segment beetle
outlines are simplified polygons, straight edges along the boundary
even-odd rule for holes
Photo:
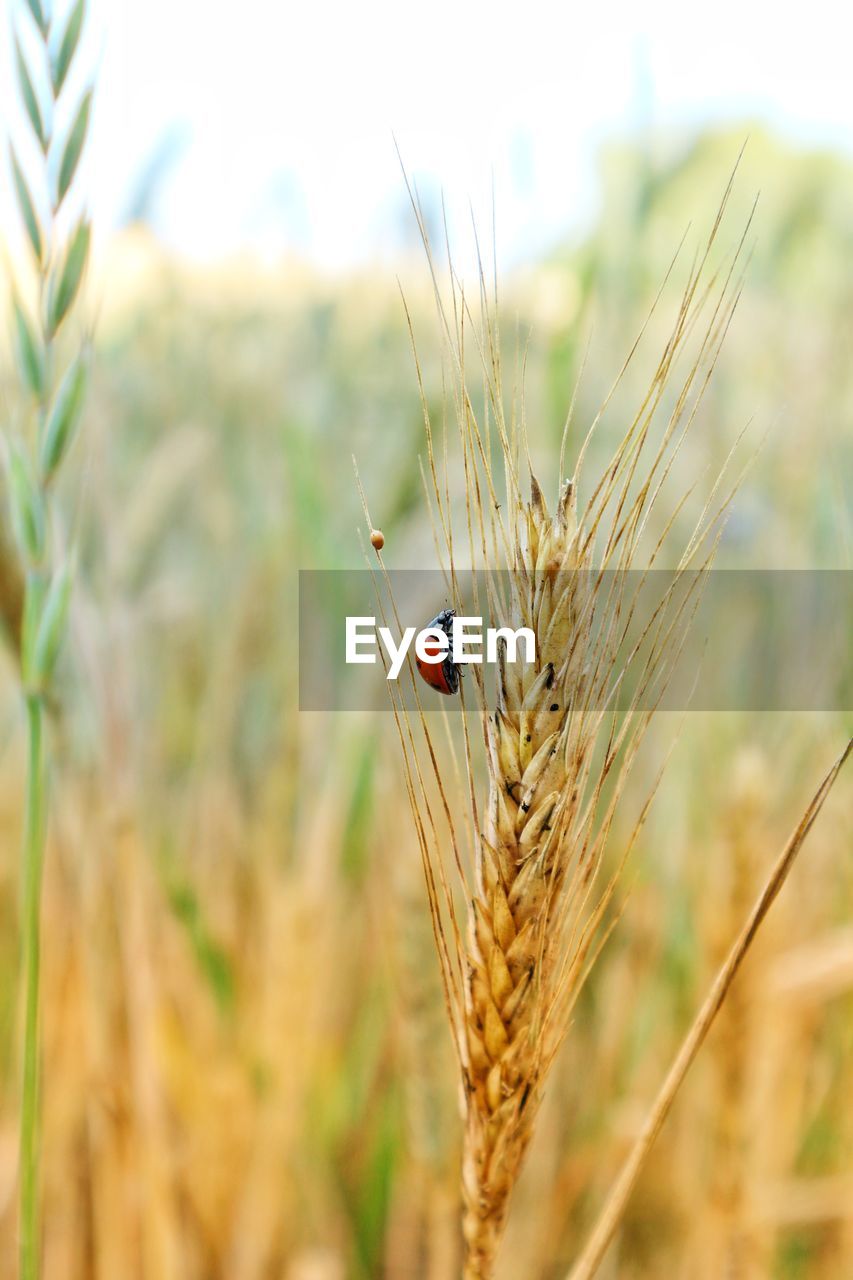
[[[415,660],[419,673],[428,685],[444,695],[452,696],[458,691],[461,672],[458,664],[454,662],[451,652],[448,649],[446,658],[440,663],[433,664],[423,661],[416,653]],[[444,609],[426,625],[425,630],[442,630],[451,641],[452,621],[455,615],[455,609]],[[426,653],[431,656],[436,656],[443,651],[436,641],[427,641],[423,647]]]

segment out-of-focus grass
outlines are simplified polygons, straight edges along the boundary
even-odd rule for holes
[[[141,233],[110,246],[86,451],[75,456],[82,484],[81,581],[57,774],[45,913],[45,1089],[46,1277],[63,1277],[454,1277],[456,1105],[416,850],[383,717],[297,715],[296,568],[361,566],[353,452],[386,536],[389,563],[403,567],[431,562],[432,540],[420,491],[421,412],[397,282],[369,274],[336,282],[242,263],[203,273],[171,261]],[[679,1103],[632,1205],[618,1253],[619,1277],[717,1274],[731,1256],[745,1274],[833,1280],[853,1269],[851,1126],[851,832],[849,782],[842,781],[720,1027]],[[561,1276],[740,914],[740,903],[784,838],[840,731],[832,716],[690,716],[636,858],[632,902],[580,1005],[518,1196],[505,1255],[506,1276]],[[716,468],[736,431],[751,417],[769,437],[736,503],[722,552],[729,565],[849,567],[853,434],[851,165],[831,155],[800,154],[753,132],[728,223],[734,241],[760,186],[753,264],[683,475]],[[688,221],[707,222],[742,137],[715,135],[660,157],[622,146],[602,154],[602,216],[589,236],[501,283],[507,358],[527,337],[527,415],[535,454],[555,460],[566,407],[589,339],[576,416],[582,429],[610,387]],[[12,1275],[14,1251],[14,930],[22,748],[9,679],[2,690],[0,933],[0,1272]],[[424,263],[415,260],[405,278],[429,402],[441,405],[440,357]],[[631,371],[603,421],[611,440],[637,387]],[[641,379],[665,321],[653,318],[636,367]]]

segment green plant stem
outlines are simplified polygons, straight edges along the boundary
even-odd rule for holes
[[[38,1193],[39,1067],[40,911],[45,824],[45,790],[43,744],[43,704],[40,695],[28,693],[26,699],[28,744],[24,841],[23,957],[25,989],[25,1013],[20,1140],[20,1280],[37,1280],[39,1273],[39,1197]]]

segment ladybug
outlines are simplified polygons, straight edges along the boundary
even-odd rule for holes
[[[423,661],[416,653],[415,660],[419,673],[427,684],[434,689],[445,695],[451,696],[459,690],[460,668],[448,650],[444,662],[433,664]],[[428,623],[426,629],[442,630],[451,639],[452,620],[455,615],[455,609],[444,609]],[[427,641],[423,647],[427,654],[436,656],[442,651],[438,643],[434,641]]]

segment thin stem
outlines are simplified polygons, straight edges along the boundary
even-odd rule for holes
[[[785,881],[799,851],[838,775],[853,750],[852,738],[823,780],[795,830],[782,850],[689,1031],[650,1110],[582,1252],[566,1280],[591,1280],[596,1273],[615,1234],[649,1152],[671,1108],[676,1095],[719,1011],[761,924]]]
[[[45,823],[44,759],[42,746],[43,704],[39,694],[26,694],[28,745],[23,863],[24,875],[23,928],[23,955],[25,990],[25,1014],[20,1141],[20,1280],[37,1280],[39,1273],[39,1199],[38,1195],[39,1065],[40,912]]]
[[[20,1280],[38,1280],[41,1269],[39,1175],[40,1114],[39,1103],[40,1046],[39,1033],[42,868],[48,807],[43,738],[45,699],[66,621],[70,575],[69,566],[60,562],[61,541],[58,516],[50,491],[51,480],[75,425],[68,402],[63,406],[55,391],[53,342],[60,325],[66,325],[80,287],[88,253],[90,225],[84,217],[65,244],[55,222],[74,177],[88,127],[91,86],[77,109],[76,123],[59,150],[53,133],[54,109],[75,61],[86,7],[85,2],[64,13],[62,30],[52,37],[52,0],[27,0],[42,46],[37,65],[28,68],[26,50],[18,45],[19,89],[42,151],[43,166],[38,180],[45,200],[35,199],[15,161],[18,203],[35,252],[39,319],[38,344],[42,367],[35,410],[36,428],[25,442],[33,484],[20,500],[24,509],[20,525],[26,532],[39,514],[38,527],[47,531],[40,539],[21,537],[19,548],[26,583],[21,641],[21,660],[28,733],[26,801],[23,848],[22,971],[25,1003],[19,1162]],[[53,407],[59,415],[64,435],[47,467],[41,449]],[[51,98],[47,112],[32,108],[33,84],[45,84]],[[33,210],[46,211],[39,226],[34,225]],[[24,373],[23,380],[29,397],[34,379]],[[53,172],[64,176],[53,186]]]

